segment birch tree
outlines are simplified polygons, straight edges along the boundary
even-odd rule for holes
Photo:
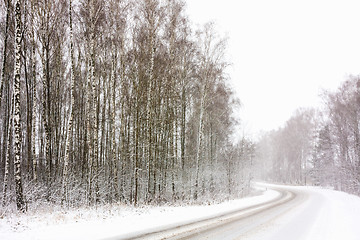
[[[198,32],[199,43],[201,50],[199,56],[199,61],[200,63],[198,77],[199,84],[198,115],[196,155],[195,164],[196,164],[195,185],[194,198],[197,199],[197,195],[199,190],[199,176],[203,144],[204,132],[204,113],[207,112],[207,108],[209,105],[209,94],[211,94],[211,89],[215,86],[222,75],[222,71],[225,66],[223,60],[223,56],[226,42],[225,39],[218,39],[214,32],[213,24],[209,23],[204,26],[203,32]]]
[[[67,201],[68,189],[69,167],[69,159],[71,146],[71,142],[73,142],[73,133],[72,135],[73,130],[74,106],[75,99],[74,94],[74,51],[73,40],[72,7],[72,0],[69,0],[69,17],[70,39],[70,73],[70,100],[70,115],[67,130],[67,137],[65,153],[64,161],[63,178],[63,200]]]
[[[7,141],[7,147],[5,155],[5,163],[3,189],[3,206],[6,206],[7,200],[8,190],[9,184],[10,164],[10,154],[11,148],[13,145],[13,136],[12,132],[13,128],[13,118],[14,110],[13,112],[14,106],[13,101],[10,101],[11,107],[9,124],[7,138],[6,143]]]
[[[26,212],[25,203],[23,196],[23,191],[21,169],[21,150],[22,140],[20,110],[20,92],[21,70],[21,39],[22,35],[21,18],[21,1],[17,0],[15,3],[15,55],[14,78],[13,84],[14,94],[14,110],[13,117],[14,139],[14,169],[15,181],[16,203],[17,209],[22,212]]]

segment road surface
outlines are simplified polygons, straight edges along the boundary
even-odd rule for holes
[[[165,239],[171,240],[190,239],[202,240],[203,239],[222,240],[249,239],[247,240],[266,239],[274,239],[278,240],[285,239],[299,240],[310,239],[309,236],[313,234],[314,227],[318,218],[319,212],[322,208],[323,196],[305,188],[295,188],[283,186],[271,185],[264,185],[267,187],[279,192],[279,196],[273,200],[259,204],[212,218],[172,228],[162,231],[133,236],[130,238],[111,238],[114,239],[138,239],[142,240]]]

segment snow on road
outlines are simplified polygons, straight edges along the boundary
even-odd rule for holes
[[[339,239],[350,240],[360,240],[360,228],[358,224],[360,220],[360,198],[346,193],[312,187],[296,187],[272,185],[262,185],[263,190],[268,189],[261,195],[208,206],[164,207],[153,207],[133,208],[121,206],[114,208],[104,207],[90,210],[65,212],[40,213],[0,219],[0,240],[39,239],[103,239],[115,237],[128,237],[147,232],[157,231],[216,216],[226,212],[270,201],[278,197],[280,193],[269,189],[274,186],[296,193],[296,198],[283,206],[280,210],[265,212],[271,220],[260,225],[240,239],[256,240],[260,239],[265,240],[269,239],[280,240],[284,239],[318,240],[322,239],[331,240]]]
[[[360,219],[360,199],[359,197],[341,192],[321,189],[311,189],[310,191],[314,197],[310,199],[308,204],[313,207],[319,208],[318,213],[313,226],[309,234],[308,239],[317,239],[338,240],[336,239],[356,240],[360,240],[360,229],[359,225]],[[306,222],[306,219],[302,220]]]
[[[360,240],[360,228],[358,223],[360,222],[360,198],[356,196],[341,192],[328,189],[323,189],[315,187],[293,187],[287,186],[281,188],[297,193],[298,195],[294,202],[285,213],[276,218],[260,229],[254,234],[244,239],[251,240],[306,240]],[[266,185],[270,187],[272,185]]]

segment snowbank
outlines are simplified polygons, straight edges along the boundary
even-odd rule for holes
[[[279,193],[272,190],[260,189],[264,192],[260,195],[226,202],[220,204],[178,207],[146,207],[136,208],[125,206],[106,206],[95,209],[84,209],[70,212],[60,211],[52,213],[39,213],[35,215],[18,215],[8,218],[0,219],[0,240],[18,240],[23,239],[40,240],[88,239],[102,239],[117,236],[123,237],[160,230],[185,224],[203,219],[214,217],[223,213],[269,201],[277,197]]]

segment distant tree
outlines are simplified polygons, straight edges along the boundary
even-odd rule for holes
[[[328,117],[328,123],[331,135],[332,145],[331,149],[333,153],[333,157],[331,161],[334,167],[334,174],[333,179],[336,179],[336,183],[332,183],[341,190],[359,194],[360,190],[358,176],[360,172],[360,133],[359,129],[360,115],[360,104],[358,101],[359,95],[357,86],[359,77],[349,77],[339,88],[336,92],[328,93],[324,97],[326,101],[327,109],[325,113]],[[326,169],[330,165],[326,162],[322,167]],[[326,154],[322,161],[326,161]]]
[[[335,186],[336,182],[335,175],[336,177],[335,164],[335,159],[331,134],[329,125],[325,125],[318,131],[316,144],[313,151],[314,151],[313,156],[311,160],[312,164],[311,173],[312,180],[315,185],[330,186]]]
[[[281,182],[287,182],[301,184],[306,184],[307,176],[308,172],[307,168],[310,160],[314,143],[315,125],[314,119],[315,113],[315,109],[298,109],[295,113],[286,123],[284,127],[265,136],[262,142],[262,146],[267,145],[271,149],[259,147],[258,151],[264,150],[268,151],[263,153],[259,152],[257,155],[262,157],[262,161],[266,159],[270,163],[262,166],[271,167],[271,169],[267,171],[270,179]]]

